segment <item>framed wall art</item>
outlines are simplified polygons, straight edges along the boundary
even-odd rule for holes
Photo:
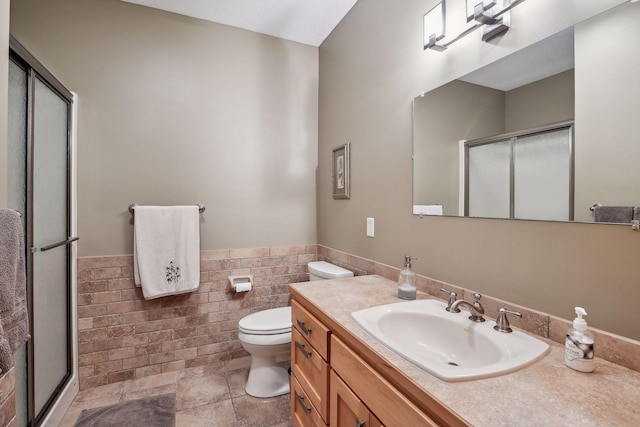
[[[350,199],[350,144],[348,143],[338,147],[333,150],[332,161],[332,175],[333,199]]]

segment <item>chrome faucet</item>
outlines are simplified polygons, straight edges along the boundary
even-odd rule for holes
[[[452,310],[451,308],[453,303],[456,301],[457,297],[457,293],[453,291],[450,291],[444,288],[440,288],[440,291],[448,295],[449,297],[448,303],[446,308],[445,310],[449,312],[452,312],[457,313],[461,311],[458,309]]]
[[[481,294],[477,293],[474,293],[474,301],[475,302],[471,303],[465,300],[458,300],[454,302],[451,306],[451,310],[452,312],[457,309],[460,305],[464,306],[468,308],[471,314],[469,317],[469,319],[475,322],[484,322],[485,320],[483,316],[485,312],[483,307],[480,303]]]
[[[510,325],[508,320],[507,315],[512,315],[521,318],[522,314],[519,312],[509,310],[503,307],[499,307],[499,314],[496,320],[496,324],[493,328],[497,331],[506,333],[510,333],[513,331]]]

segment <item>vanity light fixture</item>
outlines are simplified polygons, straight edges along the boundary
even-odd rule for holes
[[[439,50],[440,46],[435,43],[445,37],[445,2],[442,1],[424,15],[423,19],[424,49],[434,49]]]
[[[496,5],[496,0],[466,0],[467,22],[474,20],[482,23],[491,25],[496,24],[498,20],[484,13],[492,8]]]
[[[447,37],[443,43],[436,43],[445,38],[445,26],[446,18],[444,2],[439,3],[424,16],[424,49],[431,49],[443,51],[456,41],[479,28],[482,28],[481,35],[482,41],[488,41],[510,29],[510,16],[509,11],[525,0],[464,0],[465,6],[467,26],[458,35]],[[441,29],[440,33],[436,32]]]

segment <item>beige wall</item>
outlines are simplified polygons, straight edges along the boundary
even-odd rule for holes
[[[287,245],[313,243],[316,239],[315,197],[315,172],[317,161],[317,122],[318,48],[113,0],[22,0],[11,5],[11,33],[60,80],[79,96],[78,154],[78,186],[79,250],[81,256],[132,254],[132,227],[128,204],[205,204],[208,210],[202,215],[201,244],[203,250]]]
[[[414,117],[414,160],[413,164],[414,172],[414,204],[441,204],[445,215],[459,215],[459,183],[460,179],[459,156],[459,140],[470,140],[503,133],[505,125],[505,92],[461,81],[456,80],[429,92],[423,97],[417,97],[414,101],[413,113]]]
[[[8,66],[9,44],[9,0],[0,0],[0,172],[0,207],[6,206],[7,200],[7,138],[8,134],[7,119],[8,114],[7,110],[8,100]]]
[[[627,205],[640,206],[640,193],[637,188],[640,181],[640,145],[639,141],[640,83],[638,76],[640,64],[640,8],[632,5],[624,9],[611,11],[596,22],[589,22],[577,27],[576,37],[583,42],[576,45],[576,138],[584,149],[576,151],[576,220],[592,221],[593,217],[586,208],[598,203],[605,205]],[[603,145],[609,147],[605,152],[596,148]],[[634,52],[634,54],[620,55],[619,52]],[[617,94],[613,98],[608,94]]]
[[[593,2],[547,0],[521,3],[512,13],[512,28],[504,37],[483,45],[478,34],[472,34],[442,53],[422,50],[422,16],[432,4],[411,0],[398,7],[395,1],[358,2],[333,33],[320,47],[320,97],[318,199],[318,243],[400,268],[404,253],[420,258],[412,264],[419,273],[460,286],[567,318],[573,317],[573,306],[584,305],[589,313],[589,324],[640,340],[640,333],[636,316],[636,303],[640,298],[639,234],[626,227],[614,225],[433,217],[421,219],[411,214],[411,101],[419,93],[433,89],[476,68],[582,20],[621,1]],[[331,194],[331,148],[347,141],[352,143],[351,174],[351,200],[333,200]],[[366,217],[375,217],[375,238],[366,238],[365,231]],[[626,2],[626,8],[640,7]]]
[[[574,87],[574,70],[569,70],[544,79],[506,92],[505,99],[505,132],[517,131],[561,121],[574,119],[575,114],[574,107],[575,92]]]

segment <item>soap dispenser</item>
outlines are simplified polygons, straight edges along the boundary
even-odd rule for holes
[[[568,330],[566,335],[565,350],[565,361],[566,365],[575,370],[583,372],[592,372],[594,369],[594,348],[595,338],[592,332],[587,329],[587,322],[581,317],[588,314],[583,307],[575,307],[576,317],[573,322],[573,327]]]
[[[399,275],[398,284],[398,297],[401,299],[412,300],[416,300],[416,276],[415,272],[411,270],[411,260],[418,258],[413,258],[409,255],[405,255],[404,267],[401,271]]]

